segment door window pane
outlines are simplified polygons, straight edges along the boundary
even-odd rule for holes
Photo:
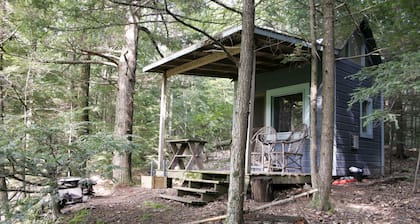
[[[272,98],[273,111],[272,112],[272,123],[275,129],[279,132],[286,132],[294,130],[302,126],[303,122],[303,117],[302,119],[303,111],[303,93],[298,93],[296,94],[281,96],[277,96]]]

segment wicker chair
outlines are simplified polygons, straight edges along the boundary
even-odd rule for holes
[[[276,141],[275,145],[272,150],[270,154],[270,164],[269,171],[295,172],[297,171],[302,172],[302,164],[303,150],[305,143],[306,138],[307,140],[308,134],[307,127],[305,124],[302,129],[291,132],[290,136],[285,140]]]
[[[276,130],[273,128],[268,126],[259,129],[256,131],[252,138],[253,145],[251,155],[251,167],[252,171],[267,171],[270,165],[269,163],[270,157],[270,153],[273,149],[274,143],[276,139]]]

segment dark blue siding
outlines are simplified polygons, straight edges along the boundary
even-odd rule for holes
[[[360,107],[358,103],[354,104],[350,110],[348,104],[352,93],[356,87],[369,85],[361,82],[349,79],[348,76],[357,72],[360,70],[360,66],[348,60],[341,60],[336,62],[336,156],[336,175],[341,176],[348,174],[348,168],[351,166],[356,166],[364,169],[366,175],[381,175],[381,127],[374,127],[372,139],[368,138],[359,137],[359,149],[351,149],[351,136],[354,135],[360,136],[360,122],[359,118],[360,112]],[[374,108],[380,108],[380,99],[373,99]]]

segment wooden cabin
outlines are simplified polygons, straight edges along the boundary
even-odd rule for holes
[[[275,139],[294,131],[294,127],[299,125],[309,127],[310,123],[309,109],[310,81],[310,44],[301,38],[266,28],[255,27],[255,49],[256,53],[253,84],[251,90],[250,114],[249,119],[251,125],[248,136],[246,170],[249,176],[264,174],[289,178],[292,173],[307,177],[299,180],[307,182],[310,171],[309,140],[308,136],[303,145],[301,163],[301,169],[294,171],[268,169],[263,166],[259,169],[253,169],[252,154],[256,152],[254,142],[252,138],[256,130],[261,127],[271,127],[275,129]],[[369,85],[369,83],[356,81],[348,78],[349,75],[356,73],[364,66],[374,65],[380,63],[379,55],[369,54],[375,50],[376,45],[371,32],[366,21],[363,21],[358,28],[349,37],[342,49],[336,49],[335,107],[333,176],[343,176],[349,174],[348,168],[352,166],[362,168],[365,175],[382,175],[384,171],[384,138],[383,124],[372,124],[362,125],[363,117],[376,109],[383,108],[383,100],[379,98],[369,98],[359,104],[347,107],[352,93],[359,86]],[[200,42],[144,67],[143,72],[162,73],[162,89],[158,172],[164,168],[163,162],[164,148],[167,143],[165,138],[166,88],[167,79],[174,75],[187,75],[226,78],[234,81],[238,80],[238,69],[230,58],[240,56],[241,26],[226,30],[213,38],[219,42],[207,39]],[[318,111],[321,112],[322,95],[318,95]],[[221,49],[220,44],[229,52],[229,56]],[[318,45],[317,49],[322,55],[322,46]],[[320,131],[320,116],[319,116],[317,126]],[[322,81],[320,76],[318,85],[322,87]],[[166,172],[167,176],[172,168],[167,164],[170,168]]]

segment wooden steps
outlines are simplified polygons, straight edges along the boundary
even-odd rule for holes
[[[183,181],[181,186],[176,187],[172,187],[177,190],[177,196],[165,195],[161,195],[161,197],[167,199],[181,202],[193,205],[203,205],[215,200],[219,197],[227,193],[228,189],[228,183],[226,175],[229,174],[206,174],[202,172],[198,172],[196,173],[190,173],[190,175],[186,175],[186,177]]]

